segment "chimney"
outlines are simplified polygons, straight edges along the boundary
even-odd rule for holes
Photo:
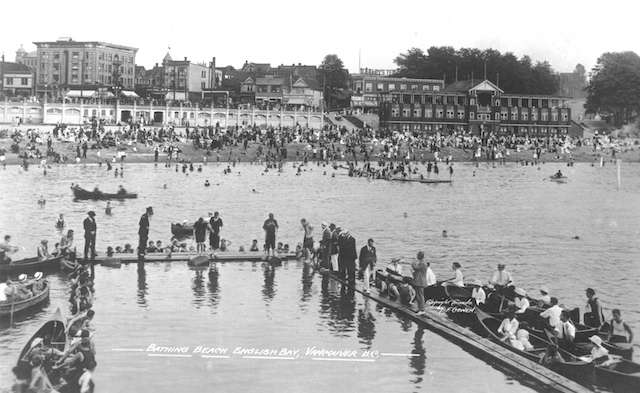
[[[187,61],[187,57],[185,55],[184,59],[185,63]]]

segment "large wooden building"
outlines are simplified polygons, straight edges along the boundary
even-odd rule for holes
[[[470,132],[477,135],[493,134],[543,136],[568,134],[571,123],[571,112],[567,104],[568,98],[548,95],[508,94],[489,80],[477,81],[467,80],[453,83],[440,90],[410,91],[391,91],[378,93],[380,127],[395,131],[411,131],[425,133]]]

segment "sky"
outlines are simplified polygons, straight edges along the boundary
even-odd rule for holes
[[[640,32],[638,28],[638,6],[632,1],[609,0],[605,1],[467,1],[375,1],[321,0],[312,2],[283,0],[257,1],[206,1],[182,0],[175,2],[160,1],[112,0],[94,3],[83,0],[32,0],[28,2],[5,1],[0,6],[0,48],[8,62],[14,60],[16,51],[22,44],[27,51],[36,50],[33,41],[54,41],[61,37],[70,37],[77,41],[102,41],[139,48],[135,62],[148,68],[161,62],[169,47],[173,59],[187,58],[195,62],[208,61],[215,56],[217,66],[232,65],[240,68],[245,60],[274,65],[298,63],[319,65],[326,54],[336,53],[351,72],[357,72],[358,66],[381,69],[395,68],[394,57],[412,47],[427,49],[432,46],[492,48],[520,56],[527,54],[535,61],[548,61],[557,72],[571,72],[578,62],[590,70],[603,52],[631,50],[640,53]]]

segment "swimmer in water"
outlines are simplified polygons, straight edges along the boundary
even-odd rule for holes
[[[442,236],[443,238],[447,238],[448,236],[447,231],[445,230],[442,231]]]
[[[209,187],[210,185],[210,183],[208,179],[207,179],[204,184],[205,187]]]
[[[112,214],[112,208],[110,202],[111,201],[107,201],[107,204],[105,210],[105,214],[110,215]]]
[[[167,184],[165,184],[167,183],[163,184],[163,189],[167,189]]]
[[[408,213],[406,212],[403,213],[404,218],[407,218],[408,217]]]

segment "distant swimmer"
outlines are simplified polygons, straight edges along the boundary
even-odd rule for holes
[[[44,195],[41,195],[37,202],[39,206],[43,207],[46,203],[46,201],[43,196]]]
[[[211,186],[210,185],[210,183],[208,179],[206,180],[205,181],[204,186],[207,187]]]
[[[572,237],[573,240],[580,240],[580,237],[576,235],[577,236]]]
[[[448,236],[448,234],[446,230],[443,230],[442,232],[442,236],[443,238],[447,238]]]
[[[112,209],[110,201],[107,201],[107,204],[105,208],[105,214],[107,215],[111,215],[112,213]]]
[[[403,213],[404,218],[407,218],[408,217],[408,213],[406,212]]]
[[[167,189],[167,184],[165,184],[167,183],[163,184],[163,189]]]
[[[259,193],[256,189],[252,189],[252,192],[255,193]]]

